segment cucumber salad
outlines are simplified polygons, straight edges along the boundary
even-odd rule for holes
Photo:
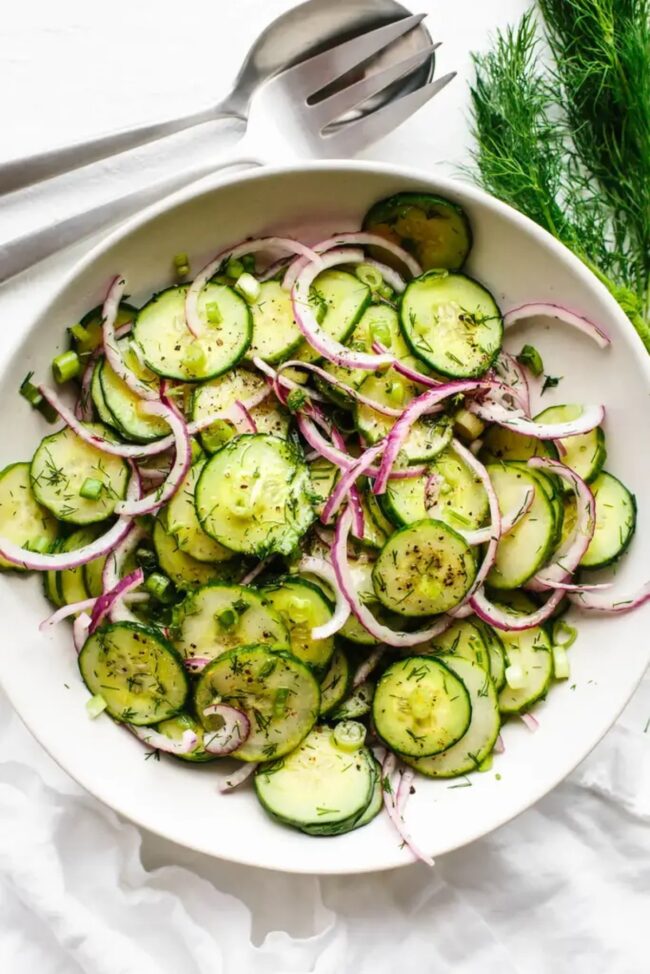
[[[373,205],[358,232],[345,232],[308,244],[286,237],[253,238],[227,248],[192,276],[188,255],[174,257],[175,282],[137,308],[129,303],[123,276],[111,280],[104,303],[68,329],[69,345],[51,364],[60,392],[28,375],[20,392],[53,425],[28,460],[13,463],[0,473],[0,560],[4,570],[41,571],[45,595],[54,606],[41,631],[68,620],[91,716],[120,723],[155,753],[164,752],[190,765],[230,759],[217,782],[222,792],[248,781],[262,808],[277,821],[316,836],[333,836],[364,826],[384,809],[413,853],[428,862],[407,831],[403,814],[416,777],[451,778],[485,770],[502,747],[501,726],[520,717],[534,730],[532,710],[570,671],[568,650],[577,632],[562,616],[568,606],[590,613],[626,612],[650,597],[650,583],[621,600],[593,570],[609,566],[628,548],[635,530],[635,497],[605,465],[604,405],[572,402],[534,410],[545,366],[535,346],[525,345],[516,357],[503,349],[504,330],[537,315],[579,330],[606,352],[610,340],[594,323],[560,306],[536,303],[502,311],[487,287],[464,270],[472,242],[469,220],[455,203],[426,193],[400,193]]]

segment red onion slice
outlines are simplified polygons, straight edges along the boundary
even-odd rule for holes
[[[519,403],[526,416],[530,416],[531,411],[529,386],[526,374],[523,368],[514,356],[502,349],[494,363],[493,370],[510,390]]]
[[[564,592],[560,590],[554,591],[545,604],[535,611],[525,615],[509,611],[506,607],[495,605],[486,597],[483,587],[473,594],[470,604],[474,611],[482,620],[499,629],[509,632],[523,631],[541,625],[549,619],[565,596]]]
[[[499,734],[495,743],[493,750],[495,754],[500,754],[505,752],[506,748],[501,734]]]
[[[489,388],[489,383],[479,380],[465,380],[446,383],[424,393],[412,400],[407,406],[392,428],[386,440],[386,446],[377,477],[374,484],[373,492],[378,495],[385,492],[392,468],[413,424],[423,415],[428,414],[445,399],[451,396],[476,390]]]
[[[433,859],[419,848],[414,842],[407,830],[397,803],[397,799],[393,789],[392,777],[396,769],[397,761],[394,754],[387,752],[383,762],[381,771],[384,806],[402,842],[409,849],[416,859],[421,861],[432,867],[435,863]]]
[[[391,366],[394,370],[410,380],[427,388],[438,388],[444,383],[440,380],[437,380],[409,366],[398,359],[396,359]],[[388,350],[378,341],[374,341],[372,344],[373,351],[378,354],[388,354]]]
[[[186,297],[185,310],[186,322],[189,330],[195,337],[199,337],[204,331],[204,324],[201,320],[198,309],[198,298],[203,288],[219,269],[224,261],[228,259],[235,259],[240,256],[265,250],[277,249],[286,251],[291,254],[297,254],[318,265],[321,259],[315,251],[298,241],[289,238],[274,236],[249,240],[221,251],[201,269],[194,279],[188,290]]]
[[[530,732],[535,733],[539,728],[539,722],[532,714],[528,713],[523,713],[518,715]]]
[[[378,646],[372,651],[364,661],[360,664],[353,677],[352,684],[353,689],[355,689],[365,682],[372,673],[377,667],[383,658],[386,652],[386,647],[382,646]]]
[[[226,704],[216,703],[206,708],[202,713],[206,716],[219,716],[223,721],[222,727],[216,729],[204,730],[203,748],[210,753],[221,756],[227,755],[240,747],[246,740],[250,733],[250,720],[244,712]]]
[[[73,644],[78,655],[85,644],[88,635],[88,631],[90,624],[90,617],[87,613],[83,612],[74,620],[73,627]]]
[[[139,726],[131,724],[125,724],[129,731],[143,743],[154,750],[180,755],[191,753],[196,749],[198,742],[197,734],[190,730],[184,731],[180,740],[174,740],[148,726]]]
[[[52,628],[72,615],[79,613],[85,613],[88,609],[92,610],[96,601],[95,597],[65,605],[58,609],[39,624],[39,631],[45,632]]]
[[[360,352],[355,352],[326,334],[319,324],[309,301],[311,286],[316,276],[324,269],[344,263],[357,262],[363,260],[363,254],[359,251],[331,250],[322,259],[319,265],[314,263],[308,264],[300,273],[291,292],[294,318],[298,327],[308,342],[318,353],[336,364],[350,368],[374,371],[378,368],[392,364],[396,358],[391,354],[377,355]]]
[[[343,473],[331,493],[321,513],[321,521],[325,524],[330,524],[344,500],[350,495],[351,489],[355,486],[355,481],[371,467],[375,460],[384,451],[384,443],[382,442],[370,448]]]
[[[411,794],[411,790],[415,777],[415,772],[410,768],[404,768],[400,770],[400,778],[395,801],[398,814],[403,818],[407,804]]]
[[[403,410],[379,403],[361,393],[356,389],[316,365],[298,360],[290,360],[280,365],[277,371],[278,377],[286,368],[294,368],[303,369],[317,375],[329,384],[340,389],[353,399],[368,406],[380,414],[396,418],[402,415]],[[305,389],[297,384],[297,388]]]
[[[321,254],[343,245],[354,246],[361,246],[372,245],[390,252],[404,263],[413,276],[418,276],[422,273],[422,269],[418,262],[402,248],[378,235],[354,231],[347,231],[322,240],[313,246],[314,253]],[[284,277],[282,285],[285,290],[291,290],[300,274],[307,267],[308,259],[301,257],[291,263]],[[394,287],[389,278],[385,277],[390,286]],[[364,262],[372,262],[364,256]]]
[[[75,405],[74,414],[77,419],[83,422],[88,422],[92,421],[93,415],[93,405],[91,395],[91,384],[95,366],[95,356],[91,356],[85,365],[81,380],[79,394]]]
[[[236,400],[234,405],[236,406],[240,413],[242,418],[242,424],[245,429],[242,429],[241,432],[247,432],[255,434],[258,432],[257,426],[250,412],[243,402]]]
[[[593,537],[596,513],[594,497],[589,487],[582,478],[571,469],[560,462],[540,457],[533,457],[528,462],[528,466],[537,469],[545,470],[561,478],[570,484],[576,494],[576,523],[573,531],[554,553],[552,561],[535,575],[533,580],[536,585],[544,588],[550,583],[568,581],[577,568]]]
[[[325,559],[312,556],[303,556],[298,567],[300,572],[314,575],[326,583],[333,591],[335,598],[335,605],[332,617],[325,623],[312,629],[311,638],[316,640],[328,638],[338,632],[346,622],[350,615],[350,608],[339,587],[334,569]]]
[[[269,556],[261,561],[246,574],[238,584],[242,586],[250,585],[268,566],[273,561],[273,556]]]
[[[226,777],[219,785],[219,792],[224,793],[230,792],[242,784],[253,775],[257,768],[257,763],[248,763],[242,765],[234,772]]]
[[[531,302],[519,306],[507,312],[503,319],[504,328],[508,328],[520,321],[534,317],[542,317],[551,318],[575,328],[592,339],[601,348],[605,348],[611,344],[611,340],[604,331],[587,318],[560,305],[549,302]]]
[[[157,388],[153,388],[141,380],[126,366],[116,339],[115,324],[121,301],[125,290],[126,282],[122,276],[116,276],[112,281],[105,299],[102,312],[103,322],[103,345],[105,354],[109,364],[118,377],[139,397],[146,400],[159,400],[159,392]]]
[[[91,616],[91,620],[89,628],[89,635],[93,634],[115,605],[128,593],[139,587],[144,582],[144,573],[142,569],[138,569],[121,579],[113,589],[102,594],[96,601]],[[130,612],[130,618],[134,618]]]
[[[347,544],[352,522],[352,515],[349,506],[339,518],[336,526],[334,542],[332,548],[332,563],[336,578],[336,586],[348,603],[351,611],[362,626],[377,640],[393,647],[412,647],[435,637],[445,631],[451,623],[451,617],[446,615],[439,617],[435,623],[427,629],[414,632],[403,632],[395,631],[380,623],[358,598],[348,559]]]
[[[584,408],[583,413],[574,420],[553,424],[537,423],[514,411],[510,411],[501,404],[496,402],[482,402],[474,401],[468,406],[469,410],[488,423],[495,423],[521,434],[544,440],[552,440],[579,435],[591,431],[601,424],[605,417],[605,408],[601,405],[590,405]]]
[[[619,596],[607,597],[597,593],[585,591],[569,593],[568,598],[571,603],[582,610],[590,613],[607,614],[623,614],[640,606],[650,600],[650,580],[630,596],[623,597]]]

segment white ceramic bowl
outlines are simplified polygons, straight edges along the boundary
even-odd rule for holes
[[[126,274],[129,292],[137,304],[170,281],[172,254],[187,251],[196,270],[209,255],[248,236],[285,231],[315,239],[321,231],[356,227],[371,203],[399,190],[428,190],[456,199],[468,212],[475,233],[468,269],[490,289],[504,308],[532,299],[562,301],[592,317],[612,335],[613,347],[602,352],[588,339],[561,325],[539,322],[516,328],[505,343],[516,351],[528,340],[542,352],[547,372],[564,378],[542,402],[605,402],[608,465],[637,495],[639,510],[637,535],[615,578],[622,592],[646,580],[650,513],[650,455],[647,432],[650,361],[634,331],[611,297],[578,260],[530,221],[476,189],[411,170],[384,165],[343,162],[256,171],[183,196],[140,217],[107,239],[80,263],[16,349],[2,363],[0,390],[5,413],[0,462],[29,458],[45,430],[41,418],[17,398],[18,383],[29,369],[45,377],[55,349],[62,348],[65,327],[102,299],[110,275]],[[55,760],[93,795],[138,824],[173,841],[214,856],[272,869],[311,873],[351,873],[389,868],[411,862],[384,815],[363,829],[335,838],[312,838],[271,822],[247,788],[226,796],[217,794],[215,764],[191,768],[171,758],[145,762],[142,745],[106,718],[89,721],[84,705],[88,695],[79,677],[69,629],[64,625],[45,637],[36,627],[48,611],[38,578],[0,577],[0,617],[5,635],[0,656],[0,679],[20,717]],[[631,695],[648,662],[649,604],[631,614],[607,619],[579,618],[579,638],[571,651],[571,680],[553,686],[546,702],[535,709],[541,727],[535,735],[515,720],[504,728],[506,753],[495,757],[493,771],[471,776],[471,787],[450,788],[455,782],[419,781],[407,813],[409,827],[419,844],[435,855],[463,846],[521,813],[561,781],[603,736]]]

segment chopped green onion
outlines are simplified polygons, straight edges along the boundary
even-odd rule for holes
[[[365,742],[366,734],[366,728],[362,723],[352,720],[344,720],[336,724],[333,733],[334,743],[340,749],[348,752],[352,752],[361,748]]]
[[[226,266],[225,271],[228,276],[237,279],[247,270],[241,260],[235,259],[228,259]]]
[[[174,256],[173,262],[177,277],[180,278],[186,277],[189,273],[190,267],[187,253],[182,252]]]
[[[205,454],[201,445],[197,440],[191,439],[191,463],[193,464],[199,460],[204,458]]]
[[[392,337],[390,328],[385,321],[373,321],[370,326],[370,334],[372,342],[378,342],[386,348],[390,348],[392,344]]]
[[[507,667],[505,671],[505,677],[507,685],[514,690],[523,689],[526,681],[524,671],[520,665],[515,664]]]
[[[30,371],[21,384],[19,390],[21,395],[29,402],[31,406],[39,411],[49,423],[57,422],[58,418],[58,413],[43,398],[37,387],[30,381],[34,373]]]
[[[278,718],[284,716],[286,712],[288,699],[290,691],[288,687],[280,687],[276,692],[273,703],[273,717]]]
[[[256,270],[256,259],[254,254],[246,254],[241,257],[240,260],[244,270],[252,274],[254,274]]]
[[[77,323],[69,328],[69,333],[76,342],[82,344],[88,341],[90,337],[89,331],[81,323]]]
[[[79,357],[76,352],[72,350],[68,350],[55,357],[52,363],[52,373],[57,383],[62,384],[77,376],[81,370],[81,362]]]
[[[492,769],[493,763],[493,755],[489,754],[479,765],[477,770],[481,773],[487,772]]]
[[[570,669],[569,658],[566,649],[556,644],[553,648],[553,664],[554,676],[556,680],[568,679],[570,675]]]
[[[50,540],[44,536],[40,536],[25,546],[34,553],[46,553],[50,550],[51,544]]]
[[[86,703],[86,708],[88,715],[91,719],[97,718],[107,707],[107,702],[101,694],[94,694]]]
[[[219,624],[222,628],[227,630],[232,628],[238,622],[238,614],[234,608],[229,607],[216,614],[216,618]]]
[[[218,302],[211,301],[206,303],[206,314],[208,323],[215,325],[219,324],[223,321],[223,317],[219,308]]]
[[[379,289],[384,282],[381,273],[373,265],[362,263],[356,267],[355,274],[357,278],[373,290]]]
[[[139,547],[135,553],[135,560],[138,566],[147,572],[153,572],[156,568],[158,563],[155,553],[149,549]]]
[[[471,442],[478,438],[483,432],[485,428],[485,423],[478,417],[462,406],[454,415],[454,431],[467,442]]]
[[[387,301],[391,301],[395,296],[394,290],[384,281],[381,286],[377,289],[376,294]]]
[[[536,347],[529,345],[524,345],[520,353],[516,357],[518,362],[529,369],[534,376],[538,377],[543,373],[544,367],[542,358]]]
[[[259,297],[261,290],[261,286],[259,281],[249,273],[244,272],[238,278],[234,286],[236,291],[249,303],[255,302]]]
[[[183,357],[183,366],[190,371],[195,372],[200,370],[206,365],[206,354],[204,348],[196,342],[192,342],[187,348]]]
[[[563,620],[559,620],[554,625],[552,633],[552,642],[554,646],[558,646],[566,650],[572,646],[578,635],[577,629],[567,623]]]
[[[79,494],[82,498],[93,501],[98,499],[104,487],[103,481],[93,478],[86,478],[83,483],[79,491]]]
[[[287,395],[287,406],[291,412],[297,412],[303,407],[308,398],[306,392],[301,389],[294,389]]]
[[[171,593],[172,584],[170,579],[165,575],[159,572],[154,572],[146,579],[144,588],[159,601],[164,602],[168,600]]]
[[[452,509],[448,511],[448,516],[450,516],[455,520],[462,526],[467,528],[471,527],[471,521],[464,515]]]

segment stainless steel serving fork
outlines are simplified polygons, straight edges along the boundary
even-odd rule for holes
[[[336,46],[279,74],[262,88],[253,101],[248,129],[242,140],[230,151],[217,160],[112,201],[0,245],[0,282],[5,280],[77,240],[201,178],[229,167],[289,162],[305,158],[347,158],[392,131],[449,83],[455,72],[424,85],[354,120],[343,122],[343,116],[422,64],[438,46],[433,44],[366,77],[362,76],[364,63],[421,23],[425,15],[415,15],[384,26]],[[331,94],[326,90],[336,83],[338,90]]]

